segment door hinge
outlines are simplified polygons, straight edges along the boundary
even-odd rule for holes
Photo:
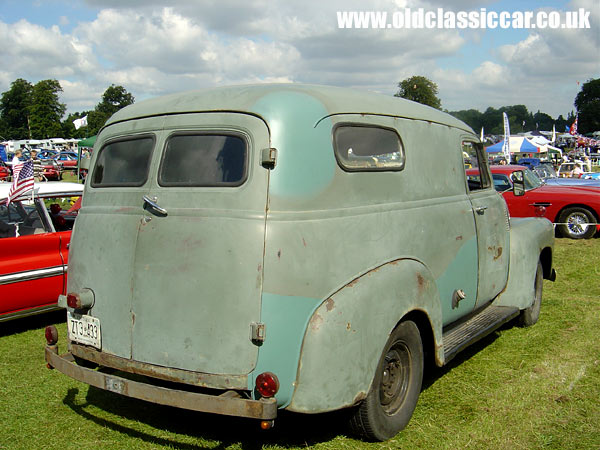
[[[262,150],[262,154],[261,163],[264,168],[272,170],[276,164],[277,152],[277,148],[266,148]]]
[[[266,333],[266,326],[264,323],[256,322],[251,322],[251,334],[250,338],[253,343],[257,344],[261,344],[264,342]]]

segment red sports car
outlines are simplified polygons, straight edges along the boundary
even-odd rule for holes
[[[7,180],[11,175],[11,171],[4,161],[0,160],[0,180]]]
[[[546,217],[556,225],[562,235],[574,239],[591,238],[600,228],[600,188],[596,187],[545,185],[538,176],[525,166],[513,165],[490,166],[494,184],[497,191],[502,193],[512,217]],[[515,195],[512,189],[513,185],[513,174],[517,171],[523,171],[525,187],[525,193],[521,196]],[[478,178],[478,169],[475,168],[466,170],[468,178]]]
[[[82,184],[70,183],[45,182],[36,184],[32,201],[31,193],[6,205],[6,199],[11,183],[0,183],[0,322],[24,316],[58,309],[57,302],[58,296],[65,293],[66,285],[66,272],[68,261],[68,246],[83,188]]]

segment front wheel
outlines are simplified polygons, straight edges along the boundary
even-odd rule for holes
[[[564,210],[560,215],[559,219],[561,232],[563,236],[573,239],[587,239],[592,237],[596,231],[596,220],[593,214],[588,209],[580,207],[572,207]]]
[[[543,276],[543,270],[541,262],[538,262],[534,284],[534,298],[531,306],[523,310],[521,310],[519,318],[519,325],[525,327],[531,326],[537,322],[540,314],[542,296]]]
[[[366,398],[356,409],[350,421],[350,426],[353,432],[368,439],[382,441],[389,439],[394,436],[407,425],[413,413],[420,393],[423,374],[423,353],[422,342],[419,330],[415,323],[411,321],[404,321],[399,324],[390,335],[380,358],[371,388]]]

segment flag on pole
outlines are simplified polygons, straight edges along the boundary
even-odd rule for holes
[[[34,184],[34,180],[33,161],[30,160],[24,163],[16,164],[13,168],[13,182],[9,190],[6,205],[10,203],[12,199],[22,196],[30,190],[33,190]]]
[[[510,162],[510,133],[509,120],[507,115],[506,112],[503,112],[504,126],[504,139],[502,149],[503,154],[505,159],[506,159],[507,163]]]
[[[77,130],[82,127],[88,125],[87,120],[87,115],[83,117],[75,120],[73,122],[74,125],[76,130]]]
[[[578,131],[577,130],[578,116],[577,114],[575,120],[573,123],[570,128],[569,133],[569,134],[573,135],[577,135]]]

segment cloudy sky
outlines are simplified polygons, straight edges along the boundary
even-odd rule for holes
[[[168,2],[155,0],[0,0],[0,92],[5,92],[16,78],[23,78],[32,83],[49,78],[59,79],[64,91],[60,97],[70,112],[92,109],[99,101],[104,90],[112,84],[122,85],[139,100],[174,92],[212,86],[269,82],[294,82],[345,86],[394,95],[399,81],[413,75],[424,75],[438,84],[443,108],[450,110],[524,104],[533,112],[540,110],[555,117],[573,110],[573,100],[583,82],[600,76],[600,0],[594,0],[458,0],[450,3],[437,0],[174,0]],[[436,11],[438,7],[460,11],[558,11],[577,11],[582,8],[589,13],[590,29],[479,29],[475,30],[441,29],[339,29],[336,11],[402,11],[407,8]]]

